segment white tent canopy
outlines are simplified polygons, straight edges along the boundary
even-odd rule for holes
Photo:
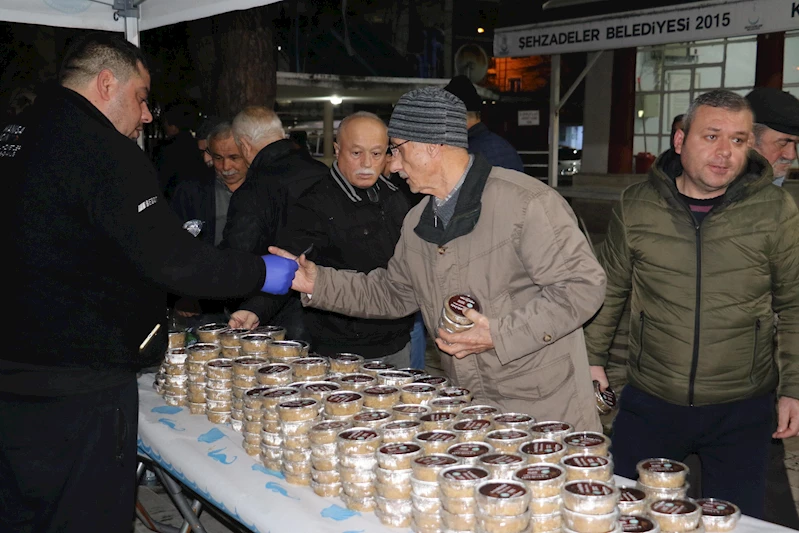
[[[4,21],[54,26],[124,32],[129,41],[139,44],[139,31],[207,17],[230,11],[242,10],[273,3],[279,0],[3,0],[0,4],[0,20]]]

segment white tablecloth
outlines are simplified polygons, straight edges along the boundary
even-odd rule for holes
[[[308,487],[297,486],[286,483],[281,473],[269,470],[246,454],[242,448],[243,436],[228,425],[213,424],[204,416],[190,414],[187,408],[171,407],[152,389],[153,374],[145,374],[139,380],[139,448],[173,476],[215,506],[255,532],[266,533],[298,533],[312,531],[316,533],[380,533],[410,531],[383,526],[373,513],[361,513],[348,510],[338,498],[320,498]],[[793,530],[744,516],[735,531],[739,533],[775,533]],[[632,481],[617,476],[618,485],[634,485]]]

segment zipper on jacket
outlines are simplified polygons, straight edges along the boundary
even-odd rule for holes
[[[761,322],[758,318],[755,323],[754,342],[752,354],[752,358],[750,367],[749,378],[751,384],[754,384],[754,379],[753,375],[757,353],[758,342],[759,338],[759,332],[761,328]]]
[[[636,364],[637,369],[640,373],[640,366],[643,350],[643,338],[644,328],[645,316],[643,311],[641,311],[639,317],[640,324],[639,327],[639,347]]]
[[[701,293],[701,264],[702,260],[701,225],[696,223],[696,219],[691,215],[695,224],[696,260],[695,314],[694,327],[694,337],[692,358],[689,383],[689,392],[688,403],[692,408],[694,405],[694,389],[698,363],[700,334],[700,315]]]

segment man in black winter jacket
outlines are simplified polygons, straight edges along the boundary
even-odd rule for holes
[[[68,49],[60,75],[61,85],[39,96],[23,117],[3,128],[0,137],[0,175],[14,177],[6,183],[14,200],[6,226],[15,228],[6,262],[11,264],[11,308],[17,316],[0,357],[0,532],[28,532],[129,531],[134,517],[138,391],[135,372],[158,362],[167,347],[166,290],[197,297],[218,298],[248,295],[259,289],[286,293],[297,263],[236,252],[223,253],[197,240],[184,230],[160,193],[156,170],[134,141],[152,117],[147,106],[150,78],[142,53],[131,44],[109,34],[87,34]]]
[[[285,224],[288,210],[306,190],[328,176],[329,168],[297,147],[291,140],[287,139],[280,119],[272,110],[262,106],[250,106],[241,111],[233,120],[233,133],[244,157],[250,165],[246,181],[233,195],[230,202],[221,248],[229,248],[261,254],[267,253],[267,248],[275,243],[278,233]],[[297,293],[288,298],[280,300],[283,305],[270,316],[270,324],[285,327],[289,338],[310,340],[304,325],[304,312]]]
[[[298,255],[313,244],[309,257],[321,265],[364,272],[386,266],[399,239],[403,220],[409,209],[408,201],[398,187],[382,175],[388,144],[387,129],[382,120],[371,113],[359,112],[342,120],[334,147],[337,159],[327,177],[305,192],[290,210],[286,226],[278,236],[276,245]],[[413,324],[413,316],[395,320],[355,318],[311,308],[304,308],[306,323],[313,351],[324,355],[346,351],[359,354],[368,359],[382,359],[402,369],[410,365],[410,331]],[[254,296],[232,315],[233,323],[251,327],[259,322],[268,323],[281,298]]]

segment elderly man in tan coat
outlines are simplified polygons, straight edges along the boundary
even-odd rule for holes
[[[491,166],[482,156],[467,153],[466,109],[460,100],[440,88],[423,88],[404,94],[395,107],[388,126],[393,158],[391,170],[407,180],[411,190],[429,195],[406,216],[399,242],[387,267],[366,274],[321,267],[301,256],[293,287],[303,293],[303,304],[363,318],[400,318],[421,309],[428,332],[435,332],[445,372],[455,384],[471,389],[475,402],[492,404],[507,412],[524,412],[540,420],[561,420],[583,430],[600,430],[581,325],[596,313],[604,298],[605,276],[566,202],[552,189],[523,173]],[[480,303],[480,313],[471,308],[464,313],[475,324],[464,332],[452,333],[438,327],[445,298],[454,294],[470,294]],[[272,247],[271,251],[293,259],[291,254]]]

